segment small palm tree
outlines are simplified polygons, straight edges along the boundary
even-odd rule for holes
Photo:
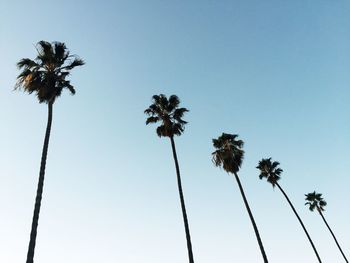
[[[279,166],[279,162],[274,161],[272,162],[271,158],[267,158],[269,159],[263,159],[261,160],[256,168],[260,170],[260,173],[259,178],[261,179],[266,178],[268,182],[272,184],[273,187],[277,186],[284,196],[292,209],[303,229],[316,255],[319,262],[321,262],[321,260],[314,244],[301,219],[289,198],[278,182],[281,178],[281,174],[283,171],[282,169],[277,166]]]
[[[30,94],[34,92],[40,103],[46,103],[48,106],[48,118],[47,125],[42,153],[38,185],[31,230],[30,239],[28,250],[26,263],[33,263],[39,216],[41,204],[45,172],[46,161],[50,135],[52,120],[53,105],[55,101],[61,94],[63,89],[66,88],[73,94],[75,94],[75,89],[66,78],[74,67],[84,65],[84,62],[76,56],[70,54],[64,43],[56,42],[50,43],[45,41],[41,41],[36,45],[38,54],[34,61],[28,58],[21,59],[17,64],[18,68],[23,71],[17,77],[16,89],[24,88],[22,89]]]
[[[238,135],[222,133],[223,134],[216,139],[213,139],[213,145],[216,150],[212,153],[213,162],[217,167],[221,167],[228,173],[233,174],[236,180],[238,185],[246,208],[248,213],[255,232],[256,237],[260,248],[263,259],[265,263],[269,261],[268,260],[260,236],[259,232],[249,205],[239,178],[238,173],[242,163],[244,154],[243,147],[243,140],[237,140]]]
[[[314,209],[316,208],[323,220],[331,234],[336,243],[337,246],[346,262],[348,262],[348,261],[337,240],[333,232],[327,222],[323,214],[323,213],[325,210],[324,208],[327,204],[322,197],[322,194],[318,193],[316,193],[315,191],[304,195],[306,196],[305,200],[308,201],[304,204],[309,206],[309,210],[312,211],[316,210]]]
[[[189,261],[190,263],[194,263],[190,233],[186,210],[184,197],[182,187],[180,172],[174,139],[174,135],[180,136],[184,131],[184,126],[187,122],[182,119],[185,112],[189,111],[185,108],[179,108],[180,100],[176,95],[171,95],[168,99],[165,95],[161,94],[159,95],[155,95],[152,97],[153,103],[143,112],[149,116],[146,121],[146,125],[152,123],[156,123],[160,122],[162,124],[156,128],[156,132],[159,137],[168,137],[171,143],[173,156],[176,170],[178,187],[183,218],[185,229]]]

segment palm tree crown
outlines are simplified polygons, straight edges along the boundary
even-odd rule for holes
[[[214,148],[217,150],[212,153],[213,159],[213,163],[217,166],[222,166],[226,172],[237,173],[243,161],[244,152],[242,148],[244,144],[242,140],[237,140],[238,135],[234,134],[230,134],[222,133],[222,135],[217,138],[212,140]]]
[[[75,55],[71,55],[64,43],[56,42],[50,43],[45,41],[41,41],[36,45],[38,54],[34,60],[27,58],[21,59],[17,64],[18,68],[23,71],[18,75],[15,89],[22,87],[26,92],[31,93],[35,92],[40,103],[53,103],[56,98],[60,96],[63,89],[66,88],[73,94],[75,94],[75,89],[66,78],[74,67],[84,65],[84,61],[76,56]]]
[[[304,204],[309,206],[310,211],[314,211],[315,207],[316,208],[319,210],[324,211],[324,207],[327,205],[326,201],[323,200],[322,195],[323,194],[317,193],[314,190],[314,192],[306,194],[304,195],[306,196],[305,200],[308,201]]]
[[[327,205],[326,201],[323,200],[322,195],[321,193],[316,193],[316,191],[304,195],[306,196],[305,200],[308,201],[304,204],[309,206],[309,210],[312,211],[316,210],[314,209],[316,208],[322,218],[324,222],[331,234],[335,242],[345,261],[348,262],[348,260],[339,243],[336,237],[328,223],[325,218],[322,212],[324,211],[324,207]]]
[[[265,178],[267,178],[267,181],[272,184],[273,187],[276,187],[275,186],[279,179],[280,181],[281,176],[280,176],[283,171],[282,169],[278,167],[280,163],[276,161],[271,162],[271,158],[266,158],[268,159],[263,159],[261,160],[256,168],[260,170],[260,174],[259,177],[260,179]]]
[[[182,119],[184,113],[189,111],[185,108],[179,108],[180,100],[176,95],[171,95],[168,99],[165,95],[161,94],[159,95],[155,95],[152,97],[153,103],[143,112],[149,116],[146,121],[146,125],[153,123],[161,122],[161,125],[157,127],[156,132],[159,137],[172,137],[175,135],[181,135],[184,130],[184,126],[187,122]]]

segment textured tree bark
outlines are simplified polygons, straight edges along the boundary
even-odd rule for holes
[[[307,236],[308,239],[316,255],[319,262],[322,263],[322,262],[314,244],[302,221],[295,209],[293,205],[289,199],[287,195],[278,183],[276,183],[277,186],[287,200],[294,213],[299,221],[304,231]]]
[[[249,215],[251,222],[253,226],[258,243],[263,257],[264,263],[268,263],[268,261],[263,245],[257,226],[254,219],[253,215],[251,211],[247,200],[242,186],[239,178],[236,172],[234,175],[235,177],[241,193],[244,203]]]
[[[53,103],[49,101],[48,106],[48,118],[47,125],[44,142],[42,153],[40,169],[39,178],[36,197],[33,217],[31,230],[30,239],[28,250],[26,263],[34,263],[34,255],[36,240],[38,223],[42,197],[44,181],[46,161],[50,135],[52,121]]]
[[[171,135],[170,139],[172,148],[173,156],[175,164],[177,177],[178,188],[180,199],[181,206],[183,217],[183,218],[185,229],[187,244],[189,263],[194,263],[191,240],[189,227],[186,210],[181,181],[180,172],[175,145],[174,139]]]
[[[335,241],[337,246],[346,262],[348,263],[348,261],[338,242],[333,232],[327,222],[323,215],[323,214],[318,206],[317,209],[322,218],[328,229],[333,237],[333,238]]]

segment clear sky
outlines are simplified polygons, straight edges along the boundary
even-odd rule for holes
[[[187,259],[185,237],[169,140],[156,137],[155,126],[146,127],[143,110],[150,105],[152,94],[178,94],[182,105],[191,111],[184,118],[189,122],[183,135],[176,139],[196,263],[262,262],[255,236],[234,178],[211,163],[212,139],[224,132],[238,134],[245,143],[245,160],[239,174],[261,234],[270,263],[316,262],[316,258],[297,220],[280,192],[258,178],[257,163],[261,158],[270,156],[279,161],[284,171],[280,183],[294,203],[310,233],[324,262],[337,263],[343,260],[321,218],[304,207],[304,194],[315,190],[323,193],[328,203],[326,216],[346,254],[350,258],[349,196],[350,176],[350,1],[309,0],[161,1],[49,1],[0,0],[0,121],[0,263],[23,263],[26,256],[48,107],[38,103],[35,97],[13,90],[17,75],[16,62],[23,57],[35,58],[35,44],[41,40],[65,42],[72,53],[80,55],[87,64],[74,70],[71,79],[77,90],[75,97],[66,92],[54,104],[54,116],[48,156],[44,194],[39,224],[35,263],[116,263],[186,263]]]

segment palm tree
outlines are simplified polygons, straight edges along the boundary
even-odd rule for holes
[[[237,140],[238,135],[222,133],[223,134],[216,139],[213,139],[213,145],[216,150],[212,153],[213,161],[216,167],[221,167],[228,173],[233,174],[236,180],[240,190],[244,203],[249,215],[251,222],[253,226],[258,243],[265,263],[269,261],[268,260],[260,236],[259,232],[249,205],[239,178],[237,174],[241,166],[243,160],[244,152],[242,149],[244,144],[242,140]]]
[[[176,95],[171,95],[168,99],[165,95],[161,94],[159,95],[155,95],[152,97],[153,103],[143,112],[149,116],[146,121],[146,125],[159,122],[162,124],[156,128],[156,132],[159,137],[169,137],[171,143],[173,156],[176,170],[178,187],[182,212],[185,229],[189,261],[190,263],[194,263],[190,233],[185,204],[181,181],[180,172],[177,156],[174,139],[174,135],[180,136],[184,131],[184,126],[187,122],[182,119],[184,113],[189,111],[185,108],[179,108],[180,100]]]
[[[321,260],[314,244],[301,219],[287,195],[278,182],[281,178],[281,174],[283,171],[282,169],[277,166],[279,166],[279,162],[273,161],[272,163],[271,158],[267,158],[269,159],[263,159],[261,160],[256,168],[260,170],[260,173],[259,178],[261,179],[266,178],[268,182],[272,184],[273,187],[277,186],[284,196],[289,204],[301,225],[316,255],[319,262],[321,263]]]
[[[39,41],[36,47],[38,54],[34,60],[27,58],[22,59],[16,64],[21,71],[17,78],[15,89],[22,89],[30,94],[34,92],[40,103],[46,103],[48,106],[48,118],[41,160],[39,178],[35,203],[29,244],[26,263],[33,263],[39,216],[41,204],[45,172],[46,161],[50,135],[52,121],[53,107],[54,102],[61,94],[63,89],[66,88],[73,94],[75,94],[75,89],[66,78],[74,67],[83,65],[84,61],[72,54],[71,56],[64,43],[56,42],[51,43],[44,41]]]
[[[324,208],[327,204],[322,197],[322,194],[314,192],[306,194],[304,195],[306,196],[305,200],[308,201],[304,204],[309,206],[309,210],[312,211],[316,210],[314,209],[316,208],[323,220],[334,239],[336,243],[337,246],[346,262],[348,263],[348,261],[337,240],[333,232],[327,222],[322,212],[326,210]]]

